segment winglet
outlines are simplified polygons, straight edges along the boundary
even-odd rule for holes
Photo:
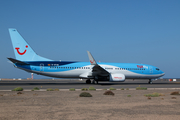
[[[87,51],[88,55],[91,65],[97,65],[96,61],[95,60],[89,51]]]

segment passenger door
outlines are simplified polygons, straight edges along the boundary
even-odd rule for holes
[[[44,69],[44,64],[42,62],[40,65],[40,71],[42,71],[43,73]]]
[[[149,67],[150,74],[153,74],[153,68],[151,67]]]

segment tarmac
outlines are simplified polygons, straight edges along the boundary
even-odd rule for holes
[[[127,88],[130,90],[135,90],[137,86],[138,87],[147,87],[148,90],[179,90],[180,88],[180,79],[177,79],[177,81],[168,81],[168,79],[161,79],[154,81],[153,80],[153,84],[148,84],[148,80],[144,79],[135,80],[129,79],[124,82],[99,82],[99,84],[86,84],[85,81],[81,81],[77,79],[37,79],[31,80],[33,79],[26,80],[28,79],[17,80],[19,79],[13,80],[5,79],[1,79],[0,84],[0,91],[10,91],[15,88],[17,87],[21,87],[25,90],[23,91],[30,91],[35,87],[41,88],[40,89],[40,91],[46,91],[47,88],[51,88],[53,89],[57,88],[61,91],[67,91],[71,88],[75,88],[77,91],[80,90],[82,89],[80,88],[88,88],[91,86],[95,87],[96,89],[97,90],[108,89],[111,87],[118,89],[116,90],[121,90],[121,88],[127,89],[125,88]]]

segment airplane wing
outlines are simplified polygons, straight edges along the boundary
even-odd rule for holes
[[[90,62],[92,66],[92,74],[94,75],[107,76],[109,75],[109,72],[107,71],[99,65],[98,65],[93,57],[89,51],[87,51]]]

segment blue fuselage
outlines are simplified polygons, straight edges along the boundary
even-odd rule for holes
[[[15,66],[26,71],[34,73],[52,77],[63,78],[94,78],[94,76],[93,75],[85,77],[80,76],[84,73],[92,71],[92,67],[94,67],[88,62],[73,62],[55,61],[43,61],[31,62],[23,61],[28,64],[24,65],[22,64],[15,64]],[[100,66],[110,73],[124,74],[127,79],[129,78],[134,79],[154,79],[163,76],[165,73],[160,70],[156,67],[149,65],[144,64],[126,63],[98,63],[99,67]]]

